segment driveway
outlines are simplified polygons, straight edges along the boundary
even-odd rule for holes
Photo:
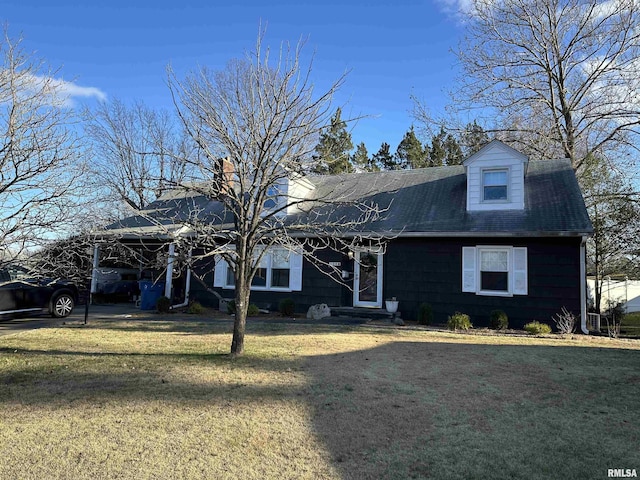
[[[0,336],[40,328],[55,327],[66,322],[71,322],[76,323],[84,321],[85,313],[85,309],[83,305],[79,305],[73,310],[72,314],[65,318],[55,318],[45,315],[4,320],[0,320]],[[133,314],[139,314],[140,310],[131,305],[123,304],[115,305],[91,305],[89,309],[88,321],[109,319],[124,318]]]

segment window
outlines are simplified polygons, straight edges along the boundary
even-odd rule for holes
[[[462,291],[474,293],[478,295],[497,296],[528,295],[527,267],[527,247],[497,246],[477,246],[475,247],[463,247],[462,258]]]
[[[266,198],[263,204],[263,208],[262,215],[268,215],[272,213],[277,217],[281,217],[286,216],[286,207],[288,200],[288,192],[289,188],[288,183],[288,179],[280,179],[275,183],[268,186]]]
[[[490,292],[509,292],[509,250],[490,250],[480,249],[479,252],[480,257],[479,264],[480,290]]]
[[[267,286],[267,279],[269,267],[269,255],[267,252],[262,258],[257,266],[258,267],[254,276],[251,283],[251,287],[258,287],[263,288]],[[262,252],[256,252],[256,257],[261,253]],[[256,258],[253,259],[255,263]]]
[[[290,252],[283,249],[275,249],[271,256],[271,279],[270,286],[276,288],[288,288],[290,281]]]
[[[286,291],[301,290],[302,264],[302,255],[300,254],[291,252],[283,248],[272,248],[263,256],[251,284],[251,290],[277,290]],[[217,259],[214,275],[214,286],[232,289],[235,287],[234,274],[231,268],[221,258]]]
[[[275,186],[268,186],[267,193],[267,198],[264,202],[264,208],[268,210],[272,210],[277,207],[280,199],[279,196],[279,189]]]
[[[485,170],[482,172],[483,186],[483,201],[504,201],[508,200],[508,169],[503,169],[499,170]]]

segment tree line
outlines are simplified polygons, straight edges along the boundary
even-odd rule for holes
[[[351,134],[348,130],[346,121],[342,119],[342,109],[338,107],[328,126],[322,132],[314,151],[311,172],[315,174],[327,174],[332,175],[346,173],[413,169],[454,165],[460,165],[463,160],[476,152],[489,141],[489,136],[476,121],[466,124],[458,134],[449,133],[444,126],[440,126],[439,132],[431,137],[429,141],[422,143],[417,136],[413,126],[406,132],[394,152],[388,142],[382,142],[378,151],[370,155],[364,142],[359,142],[355,149]]]

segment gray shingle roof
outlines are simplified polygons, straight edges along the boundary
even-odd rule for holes
[[[473,236],[502,236],[507,235],[530,236],[579,235],[591,234],[592,230],[581,192],[570,164],[567,160],[529,161],[525,182],[525,210],[466,212],[466,177],[463,165],[410,170],[307,177],[316,187],[313,193],[315,198],[323,198],[370,202],[387,210],[377,219],[357,229],[362,232],[385,233],[392,232],[403,235],[430,236],[468,235]],[[143,216],[129,217],[106,228],[132,233],[140,227],[145,227],[149,235],[153,229],[147,217],[155,218],[159,223],[174,224],[176,216],[183,218],[196,205],[201,215],[212,216],[223,212],[221,203],[200,197],[178,198],[173,197],[151,203]],[[354,206],[345,205],[330,212],[333,218],[354,218],[357,214]],[[304,222],[304,216],[290,219]]]

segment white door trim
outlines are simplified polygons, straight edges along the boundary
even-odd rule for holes
[[[354,250],[354,276],[353,299],[353,305],[359,307],[382,307],[383,264],[383,251],[381,247],[369,247],[371,248],[362,247]],[[368,301],[360,301],[360,255],[367,252],[372,254],[377,255],[376,298],[376,302]]]

